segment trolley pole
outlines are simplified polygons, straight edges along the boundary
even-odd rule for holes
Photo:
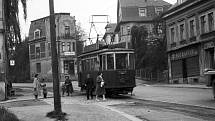
[[[50,32],[51,44],[52,60],[52,69],[53,83],[54,99],[54,110],[56,114],[60,114],[62,113],[61,104],[61,99],[59,89],[59,77],[58,62],[56,44],[56,38],[55,21],[54,6],[54,2],[53,0],[49,0],[50,17]]]

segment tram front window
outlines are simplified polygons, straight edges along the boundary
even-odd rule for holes
[[[114,69],[114,55],[112,54],[107,54],[107,69]]]
[[[127,69],[128,67],[128,54],[126,53],[118,53],[120,54],[116,54],[116,69]]]

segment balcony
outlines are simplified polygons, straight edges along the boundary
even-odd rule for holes
[[[176,42],[172,42],[174,43],[171,43],[170,47],[171,45],[171,48],[176,47]]]
[[[202,39],[204,39],[215,36],[215,31],[211,31],[211,32],[201,34],[200,37]]]
[[[187,41],[185,40],[181,40],[180,43],[180,45],[183,45],[187,43]]]
[[[75,34],[65,34],[58,36],[58,39],[76,39],[76,38]]]
[[[190,40],[188,41],[192,42],[196,41],[196,36],[194,36],[188,39]]]

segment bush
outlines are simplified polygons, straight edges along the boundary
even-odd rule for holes
[[[19,121],[19,120],[16,115],[10,112],[8,112],[10,111],[5,108],[1,106],[0,107],[0,121]]]

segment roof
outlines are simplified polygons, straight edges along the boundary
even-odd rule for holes
[[[70,15],[70,13],[55,13],[55,16],[60,15]],[[50,16],[45,16],[47,17],[43,17],[35,20],[30,21],[33,22],[38,21],[49,17]]]
[[[162,6],[164,7],[164,11],[168,9],[165,8],[169,8],[171,5],[171,4],[162,0],[119,0],[119,6],[117,7],[121,7],[122,16],[122,20],[121,18],[120,22],[138,22],[143,21],[147,22],[148,21],[152,21],[155,16],[153,13],[147,13],[147,14],[146,18],[144,15],[143,17],[139,16],[139,9],[137,8],[142,7],[158,6]],[[151,9],[150,7],[149,9]]]
[[[153,6],[158,6],[171,5],[171,4],[162,0],[119,0],[119,2],[121,6],[121,7],[136,6],[140,7]]]

